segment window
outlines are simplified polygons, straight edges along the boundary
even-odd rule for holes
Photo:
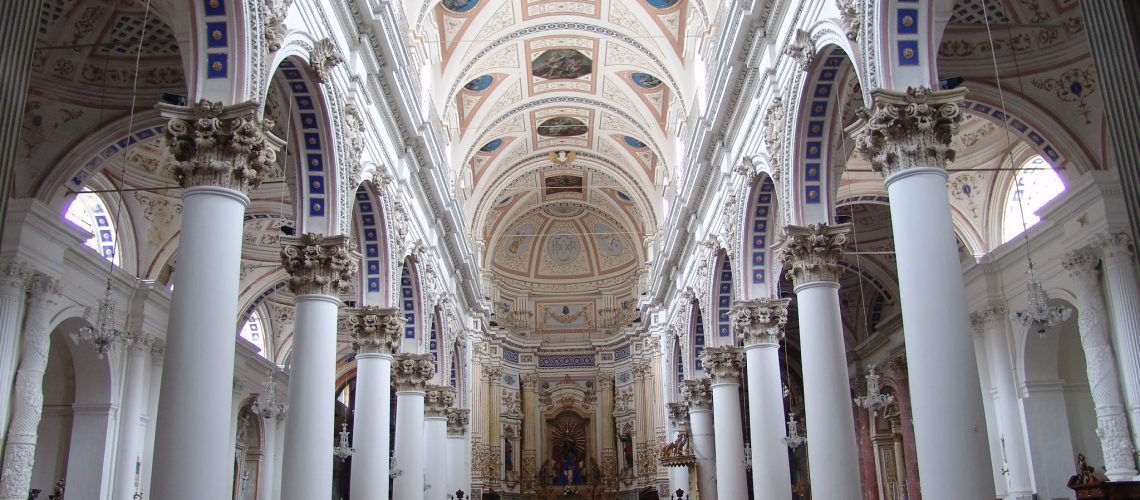
[[[267,357],[267,353],[265,347],[265,327],[258,310],[254,310],[238,335],[258,347],[259,353],[262,357]]]
[[[88,188],[83,188],[69,206],[65,214],[65,218],[82,229],[91,233],[93,237],[87,240],[85,244],[116,265],[120,264],[118,248],[118,241],[113,217],[101,196],[93,192]]]
[[[1039,222],[1040,218],[1035,214],[1039,209],[1062,193],[1065,189],[1063,181],[1046,161],[1041,156],[1035,156],[1022,164],[1008,192],[1002,222],[1002,242],[1008,242]]]

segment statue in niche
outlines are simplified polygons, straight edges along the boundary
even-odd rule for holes
[[[510,439],[504,439],[504,463],[506,471],[514,471],[513,462],[513,445]]]
[[[547,463],[553,466],[553,472],[548,468],[547,473],[553,475],[553,485],[577,485],[586,483],[585,472],[587,452],[586,447],[587,442],[584,419],[572,413],[563,413],[551,425],[552,455]]]
[[[634,464],[634,453],[632,436],[629,434],[625,434],[619,438],[621,439],[623,454],[626,468],[632,468]]]

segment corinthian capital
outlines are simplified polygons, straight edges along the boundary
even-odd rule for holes
[[[176,178],[183,187],[208,186],[219,186],[245,193],[259,186],[264,173],[276,168],[276,153],[282,142],[268,133],[274,123],[269,119],[259,120],[256,115],[260,104],[252,101],[230,106],[217,102],[204,100],[190,107],[177,106],[161,103],[156,107],[169,120],[165,128],[165,139]]]
[[[430,354],[417,354],[404,353],[396,355],[392,367],[391,377],[397,391],[424,391],[426,382],[435,374],[435,363],[434,356]]]
[[[354,350],[359,354],[393,354],[398,348],[402,338],[402,333],[406,322],[401,311],[395,308],[382,308],[375,306],[366,306],[346,310],[346,321],[353,344]]]
[[[684,428],[689,426],[689,418],[688,407],[683,403],[668,403],[667,407],[671,423],[677,428]]]
[[[986,305],[977,311],[971,313],[970,316],[972,327],[978,331],[982,331],[987,323],[1005,321],[1009,319],[1008,308],[1004,302],[993,302]]]
[[[846,234],[850,228],[850,224],[831,225],[823,224],[812,224],[807,226],[784,226],[784,238],[777,250],[779,259],[783,266],[789,273],[794,285],[799,286],[806,283],[820,281],[837,282],[843,271],[839,264],[843,256],[843,247],[846,241]]]
[[[469,416],[470,410],[466,409],[449,408],[446,412],[448,435],[453,436],[461,436],[465,434],[469,423]]]
[[[685,380],[680,389],[685,404],[690,411],[706,411],[712,409],[712,396],[710,382],[709,378],[704,378],[697,380]]]
[[[456,395],[455,387],[447,386],[428,385],[425,392],[424,409],[426,417],[446,418],[448,410],[452,408]]]
[[[1096,277],[1099,273],[1097,268],[1100,262],[1100,258],[1096,251],[1090,248],[1084,248],[1068,252],[1063,256],[1061,264],[1063,268],[1069,271],[1070,277],[1077,278],[1085,277],[1089,276]]]
[[[1093,242],[1093,246],[1103,252],[1105,259],[1112,260],[1118,258],[1131,258],[1133,250],[1132,247],[1132,240],[1128,234],[1121,232],[1115,233],[1103,233],[1096,236]]]
[[[743,363],[743,354],[740,348],[729,346],[721,347],[707,347],[702,351],[700,356],[704,371],[711,377],[712,383],[740,383]]]
[[[887,176],[915,167],[942,168],[955,157],[955,151],[950,146],[952,138],[956,134],[963,115],[959,106],[968,90],[962,87],[946,91],[934,91],[927,87],[911,88],[901,92],[880,89],[872,92],[872,107],[861,114],[866,123],[856,139],[857,150],[871,163],[873,169]]]
[[[348,239],[343,236],[324,237],[314,233],[309,233],[296,237],[281,237],[282,246],[281,255],[284,267],[291,277],[288,282],[289,289],[297,295],[312,294],[335,296],[342,290],[349,286],[356,271],[356,258],[348,247]]]
[[[746,301],[736,301],[728,312],[734,330],[742,340],[745,347],[760,345],[776,345],[783,336],[783,330],[787,320],[787,309],[790,299],[778,299],[763,298]]]

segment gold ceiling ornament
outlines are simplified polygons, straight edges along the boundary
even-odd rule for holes
[[[576,152],[572,151],[561,150],[559,151],[553,151],[548,153],[548,157],[551,162],[557,165],[566,166],[574,162],[576,158]]]

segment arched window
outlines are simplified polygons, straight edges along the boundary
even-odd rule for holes
[[[259,349],[259,354],[263,357],[267,357],[265,341],[265,328],[259,310],[255,309],[241,330],[239,336],[253,344]]]
[[[1047,162],[1040,156],[1034,156],[1022,164],[1007,194],[1002,221],[1002,242],[1004,243],[1016,237],[1040,221],[1035,212],[1066,190],[1063,181]]]
[[[118,248],[118,240],[112,214],[101,196],[84,187],[75,197],[65,213],[65,218],[79,227],[91,233],[93,237],[87,240],[85,244],[116,265],[120,264]]]

